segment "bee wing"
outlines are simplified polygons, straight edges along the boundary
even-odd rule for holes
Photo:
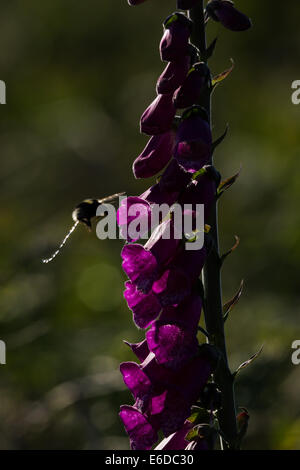
[[[98,199],[98,203],[100,204],[116,200],[118,198],[125,195],[125,192],[120,192],[122,193],[117,193],[113,195],[105,197],[101,199]]]

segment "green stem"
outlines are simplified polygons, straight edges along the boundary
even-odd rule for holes
[[[222,434],[225,437],[224,448],[235,449],[237,440],[237,432],[235,398],[233,380],[228,364],[223,315],[222,300],[221,267],[219,251],[218,220],[217,201],[211,211],[209,224],[211,225],[210,235],[213,241],[213,247],[207,259],[203,272],[204,296],[204,309],[206,328],[210,338],[210,343],[216,346],[220,351],[222,355],[222,359],[215,374],[215,380],[222,393],[223,401],[222,408],[218,414],[219,423]],[[204,14],[204,0],[199,0],[197,5],[190,12],[190,17],[194,23],[194,29],[192,35],[192,42],[200,51],[201,57],[205,59],[207,47]],[[199,104],[205,107],[211,123],[211,94],[209,88]]]

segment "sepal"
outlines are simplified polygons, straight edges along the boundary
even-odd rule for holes
[[[244,281],[242,279],[239,289],[233,298],[225,304],[224,303],[223,310],[223,314],[224,322],[227,320],[228,316],[231,311],[239,301],[242,294],[243,289],[244,285]]]
[[[233,70],[234,68],[234,62],[232,58],[230,59],[232,64],[231,67],[227,69],[221,73],[214,77],[213,76],[212,83],[212,87],[214,87],[218,84],[220,83],[228,77]]]
[[[219,144],[220,145],[223,141],[227,135],[228,133],[229,128],[229,124],[227,122],[226,127],[226,128],[224,132],[217,140],[213,142],[212,147],[212,155]]]
[[[241,168],[237,173],[220,183],[220,184],[217,190],[217,196],[218,198],[235,183],[240,174]]]
[[[244,369],[254,362],[260,355],[263,349],[263,346],[261,346],[260,350],[249,358],[249,359],[241,364],[233,374],[234,379],[235,378],[239,372],[243,369]]]
[[[226,252],[221,256],[221,264],[223,264],[223,263],[227,257],[228,256],[234,251],[236,250],[240,243],[240,238],[236,235],[235,234],[235,239],[236,241],[234,245]]]

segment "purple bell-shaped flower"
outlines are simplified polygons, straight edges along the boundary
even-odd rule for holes
[[[158,95],[155,99],[144,112],[141,118],[140,122],[140,126],[141,132],[152,136],[164,133],[168,131],[172,128],[173,120],[175,116],[176,110],[173,103],[172,98],[172,94],[166,94],[162,95]]]
[[[133,164],[133,173],[136,178],[147,178],[153,176],[163,169],[172,157],[175,144],[175,134],[173,130],[170,130],[162,134],[151,137],[142,153],[137,157]]]
[[[173,62],[180,60],[188,54],[189,48],[189,38],[191,33],[192,27],[192,23],[184,14],[176,12],[169,16],[165,21],[163,25],[164,27],[164,33],[160,43],[160,55],[162,61]]]
[[[175,107],[180,109],[189,107],[197,103],[201,95],[207,84],[209,77],[210,73],[208,68],[206,64],[201,62],[193,65],[193,66],[189,71],[182,85],[175,92],[173,96],[173,102]]]
[[[169,62],[160,76],[157,81],[156,90],[158,94],[165,94],[174,93],[175,90],[182,85],[190,67],[191,60],[190,56],[184,56],[184,57],[177,60],[178,61]]]
[[[252,25],[251,20],[243,13],[238,10],[234,7],[234,3],[228,0],[212,0],[207,4],[206,9],[207,14],[214,20],[221,23],[224,27],[230,30],[235,31],[244,31],[249,29]]]
[[[182,117],[182,120],[177,130],[176,141],[174,156],[179,164],[188,172],[194,172],[202,168],[210,160],[212,147],[212,136],[210,127],[205,110],[199,106],[194,106],[186,110]]]

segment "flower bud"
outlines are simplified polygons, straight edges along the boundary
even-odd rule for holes
[[[243,31],[249,29],[252,25],[251,21],[246,15],[239,11],[235,8],[233,2],[226,0],[212,0],[207,4],[206,9],[207,14],[214,20],[221,23],[224,27],[230,30],[235,31]]]
[[[173,97],[173,103],[176,108],[184,108],[189,107],[197,103],[207,83],[210,73],[210,72],[207,66],[204,62],[200,62],[195,64],[189,71],[181,87],[176,90]]]
[[[141,118],[140,122],[140,126],[141,132],[152,136],[165,133],[171,129],[176,110],[173,104],[172,99],[172,94],[165,94],[163,95],[158,95],[155,99],[144,112]]]
[[[135,178],[145,178],[152,177],[164,168],[171,158],[173,153],[175,142],[175,135],[173,129],[163,134],[152,136],[142,153],[136,159],[133,164],[133,171]]]
[[[164,25],[164,33],[160,43],[160,52],[161,60],[164,61],[171,62],[176,61],[187,55],[189,50],[189,38],[191,33],[192,23],[184,14],[180,13],[174,13],[165,20]]]
[[[165,94],[174,93],[175,90],[182,85],[187,74],[190,66],[191,60],[190,56],[186,56],[174,62],[169,62],[163,72],[158,79],[156,89],[158,94]]]

